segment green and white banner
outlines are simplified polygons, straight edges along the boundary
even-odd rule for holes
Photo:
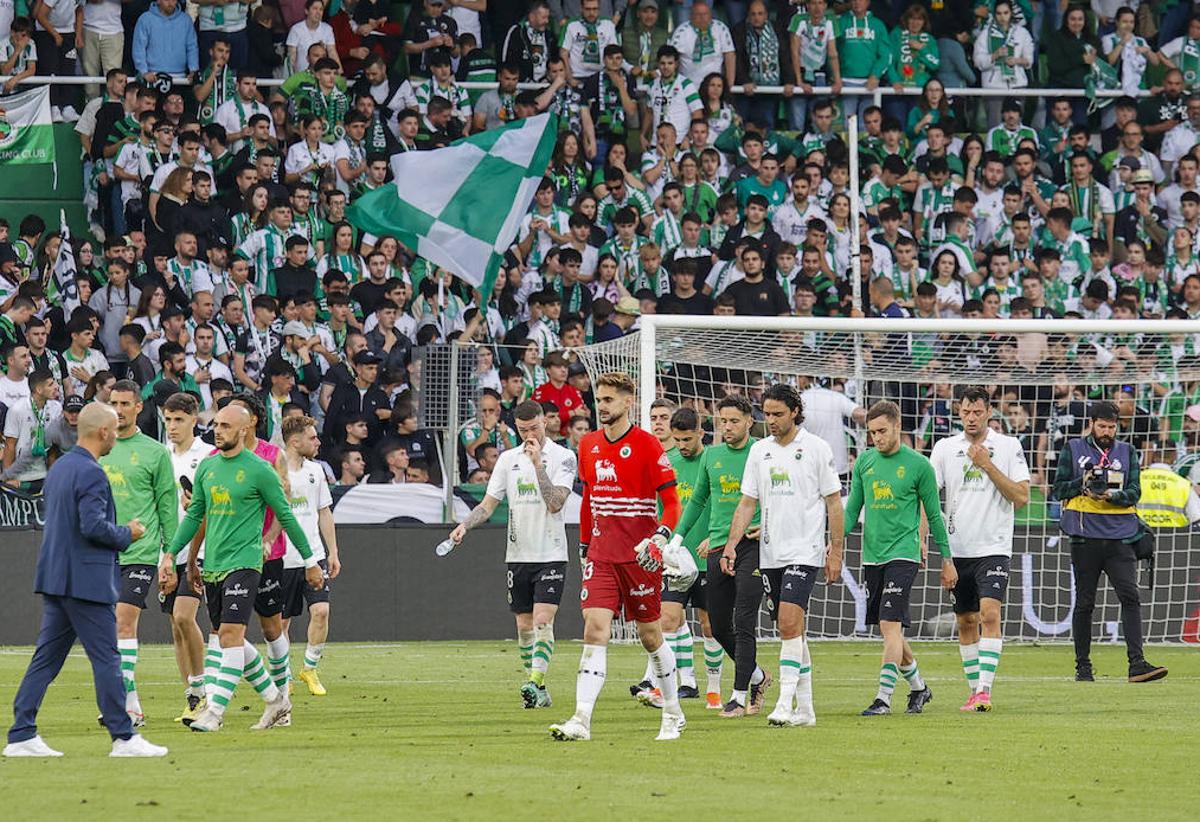
[[[393,236],[422,257],[489,293],[506,251],[514,239],[549,163],[557,134],[556,115],[542,114],[464,138],[438,150],[400,153],[391,159],[394,182],[364,196],[351,206],[350,221],[371,234]]]
[[[48,86],[42,86],[32,90],[0,99],[0,165],[47,164],[55,162],[55,145],[52,125]]]

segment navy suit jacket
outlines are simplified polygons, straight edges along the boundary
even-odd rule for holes
[[[117,602],[119,577],[118,554],[131,543],[130,527],[116,525],[116,508],[109,481],[103,469],[89,451],[77,446],[55,461],[44,482],[44,496],[47,501],[42,547],[38,560],[35,581],[35,592],[110,604]]]

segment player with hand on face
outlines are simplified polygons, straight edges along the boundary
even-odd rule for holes
[[[488,521],[501,501],[508,500],[509,515],[506,557],[508,600],[516,621],[520,652],[527,679],[519,691],[525,709],[548,707],[553,703],[544,681],[554,652],[554,622],[565,583],[568,558],[566,535],[562,511],[571,492],[576,470],[576,455],[547,437],[546,420],[540,403],[527,399],[514,408],[515,427],[523,446],[504,451],[496,461],[483,499],[449,535],[455,544],[461,543],[469,530]]]
[[[840,578],[843,552],[843,515],[840,480],[834,467],[832,449],[822,438],[800,427],[805,414],[799,390],[787,384],[775,384],[763,394],[763,411],[771,436],[752,445],[741,482],[742,497],[732,521],[727,545],[739,543],[758,508],[761,514],[759,563],[764,590],[781,635],[780,662],[780,696],[768,720],[774,726],[812,726],[816,721],[812,695],[812,662],[804,632],[810,596],[819,573],[824,570],[827,584]],[[826,542],[827,519],[830,533],[828,546]]]
[[[655,436],[633,425],[629,415],[635,398],[635,384],[626,373],[608,372],[597,378],[595,399],[601,430],[586,435],[579,444],[580,475],[584,488],[580,530],[581,554],[586,559],[580,596],[584,619],[584,643],[577,682],[575,714],[563,723],[550,726],[552,737],[561,740],[589,740],[592,713],[606,676],[608,644],[613,616],[623,612],[635,620],[640,641],[652,659],[663,702],[661,725],[657,740],[677,740],[686,723],[677,694],[674,656],[664,642],[660,622],[663,554],[680,514],[674,469]],[[661,500],[661,518],[656,509]]]
[[[991,710],[990,695],[1002,647],[1002,605],[1009,578],[1016,509],[1029,502],[1030,472],[1019,440],[995,431],[988,425],[991,418],[991,397],[985,389],[973,385],[964,391],[958,404],[962,433],[941,439],[934,445],[931,457],[939,488],[945,489],[950,547],[959,577],[952,592],[963,668],[972,693],[960,710],[984,712]]]
[[[957,583],[957,573],[950,555],[948,535],[942,518],[935,474],[930,461],[901,442],[901,409],[891,401],[879,401],[867,411],[867,429],[873,446],[855,461],[844,520],[847,533],[857,525],[860,511],[863,515],[863,574],[868,597],[866,624],[878,624],[885,643],[876,698],[861,715],[872,716],[891,714],[891,699],[898,677],[902,674],[911,686],[906,713],[918,714],[932,698],[932,692],[921,675],[903,630],[910,625],[909,606],[911,589],[926,554],[921,515],[923,511],[942,558],[941,586],[949,591]]]
[[[299,675],[312,696],[324,696],[327,692],[316,673],[328,638],[330,607],[330,581],[338,576],[341,569],[332,510],[332,498],[323,469],[315,460],[320,444],[313,419],[302,414],[285,418],[281,427],[290,488],[289,498],[293,514],[302,526],[324,578],[322,586],[314,589],[307,584],[305,562],[293,541],[288,537],[283,559],[282,592],[284,607],[282,614],[284,637],[288,636],[291,619],[300,615],[307,606],[310,615],[303,667]]]

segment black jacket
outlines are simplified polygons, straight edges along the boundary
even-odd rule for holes
[[[381,369],[404,371],[410,358],[412,343],[402,332],[394,331],[397,340],[389,352],[384,350],[385,338],[381,329],[377,327],[366,335],[366,339],[369,349],[383,359]]]
[[[189,231],[196,235],[198,244],[197,257],[202,260],[207,259],[207,251],[211,246],[219,244],[226,245],[232,242],[232,227],[226,208],[221,204],[211,199],[206,202],[201,202],[193,198],[180,209],[176,221],[176,231]]]
[[[735,50],[735,78],[738,85],[749,81],[750,62],[747,47],[747,22],[743,20],[731,29],[731,33]],[[779,46],[779,54],[780,84],[794,83],[794,78],[790,50],[790,36],[784,19],[780,15],[774,23],[766,23],[774,29]]]
[[[367,444],[373,447],[379,442],[383,434],[385,423],[377,417],[376,411],[380,409],[391,409],[391,404],[387,395],[378,385],[371,385],[363,395],[355,383],[338,386],[331,396],[322,431],[322,445],[325,454],[330,449],[339,447],[343,444],[345,422],[352,416],[362,414],[366,416],[368,423],[368,433]]]

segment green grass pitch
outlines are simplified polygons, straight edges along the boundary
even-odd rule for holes
[[[515,643],[330,644],[321,670],[330,695],[316,700],[297,682],[293,727],[252,734],[261,703],[243,681],[220,734],[203,737],[174,724],[182,692],[169,646],[143,647],[138,671],[148,739],[171,748],[166,760],[109,760],[107,734],[98,727],[89,666],[78,647],[43,705],[41,734],[67,756],[57,760],[0,760],[0,792],[4,819],[200,820],[351,819],[767,819],[1196,819],[1200,656],[1192,647],[1151,648],[1150,660],[1172,668],[1164,682],[1130,686],[1124,680],[1124,646],[1099,646],[1094,656],[1099,680],[1093,684],[1073,683],[1071,648],[1012,644],[1004,650],[991,715],[960,714],[966,693],[954,644],[919,643],[916,656],[936,695],[924,716],[857,717],[874,695],[880,643],[814,643],[816,728],[769,729],[764,716],[721,721],[699,701],[684,702],[689,724],[679,743],[655,743],[659,714],[632,702],[625,687],[639,677],[646,657],[634,646],[614,647],[590,743],[555,743],[545,728],[571,714],[579,644],[560,640],[548,682],[556,705],[549,710],[523,711],[518,698],[519,664]],[[30,649],[0,649],[0,703],[7,714]],[[762,643],[759,659],[775,672],[777,644]],[[725,696],[731,686],[732,666],[726,663]],[[897,703],[903,705],[907,686],[900,682]]]

